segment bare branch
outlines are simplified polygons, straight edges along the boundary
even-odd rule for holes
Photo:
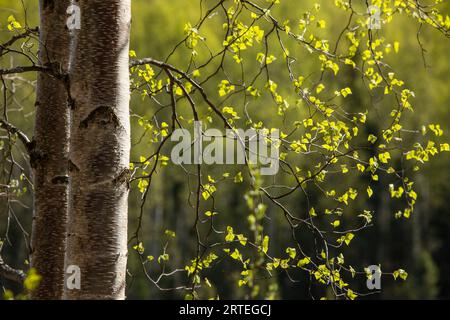
[[[6,42],[2,44],[0,44],[0,56],[3,55],[3,51],[12,45],[17,41],[21,39],[25,38],[31,35],[31,34],[35,34],[39,33],[39,27],[34,27],[36,28],[28,29],[23,33],[13,36],[12,38]]]
[[[24,66],[14,67],[10,69],[0,69],[0,75],[4,75],[21,73],[32,72],[46,72],[53,75],[56,75],[54,71],[50,68],[45,67],[36,65],[31,65],[33,66]]]
[[[0,277],[2,277],[15,282],[19,283],[23,283],[26,277],[26,273],[21,270],[12,268],[4,262],[1,256],[0,257]]]
[[[32,146],[32,142],[24,132],[10,123],[2,119],[0,119],[0,127],[12,134],[16,134],[21,141],[24,145],[28,152],[29,153],[31,152]]]

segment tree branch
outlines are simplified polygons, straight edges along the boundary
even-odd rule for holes
[[[4,75],[21,73],[32,72],[46,72],[52,75],[59,77],[61,75],[58,75],[50,68],[45,67],[41,66],[33,65],[31,66],[24,66],[14,67],[10,69],[0,69],[0,75]]]
[[[193,85],[193,87],[199,91],[203,99],[208,105],[222,120],[227,128],[233,130],[232,126],[228,122],[228,121],[220,111],[213,103],[209,98],[205,91],[203,87],[195,81],[185,72],[179,69],[168,63],[153,59],[154,58],[145,58],[141,59],[135,60],[130,61],[130,68],[142,65],[149,64],[156,66],[162,69],[174,72],[178,74]],[[183,86],[179,83],[178,84],[183,90]],[[173,79],[177,82],[179,81],[176,78]],[[184,93],[188,96],[187,92]]]
[[[28,29],[22,33],[14,36],[9,40],[6,42],[2,44],[0,44],[0,56],[3,55],[3,51],[12,45],[17,41],[24,38],[28,37],[29,35],[39,33],[39,27],[34,27],[36,28]]]
[[[153,59],[154,58],[142,58],[144,59],[131,60],[130,63],[130,67],[134,67],[147,64],[151,64],[157,66],[161,68],[166,69],[173,71],[177,73],[183,73],[182,71],[167,63]]]
[[[30,153],[32,149],[32,142],[25,133],[18,128],[6,121],[2,119],[0,119],[0,127],[12,134],[16,134],[21,142],[23,143],[28,153]]]

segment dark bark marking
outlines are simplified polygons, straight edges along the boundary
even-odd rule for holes
[[[129,169],[130,168],[124,168],[119,174],[116,178],[113,179],[113,184],[126,184],[128,189],[129,189],[130,186],[131,172]]]
[[[80,171],[78,167],[70,160],[69,161],[68,165],[69,167],[69,172]]]
[[[46,9],[53,10],[55,5],[54,0],[44,0],[43,3],[43,9],[46,10]]]
[[[51,180],[52,184],[59,185],[67,185],[69,182],[69,176],[56,176]]]
[[[32,140],[28,146],[27,148],[30,156],[30,166],[34,169],[35,169],[47,158],[45,154],[38,149],[35,140]]]
[[[87,129],[90,124],[96,124],[100,126],[105,126],[111,124],[113,124],[116,128],[120,126],[119,119],[110,106],[99,106],[90,113],[84,120],[80,122],[80,128]]]

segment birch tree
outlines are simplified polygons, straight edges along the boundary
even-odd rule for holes
[[[40,72],[37,79],[36,100],[36,115],[34,139],[30,156],[30,160],[33,170],[35,191],[31,251],[32,249],[31,264],[41,276],[42,280],[38,288],[31,294],[34,299],[57,299],[62,296],[64,276],[64,254],[66,239],[66,232],[68,197],[68,182],[69,120],[68,96],[64,81],[44,72]],[[69,61],[69,33],[66,24],[66,10],[70,3],[70,0],[54,1],[46,1],[40,0],[40,29],[39,62],[41,66],[52,69],[57,73],[66,73]]]
[[[70,76],[70,90],[74,105],[71,127],[70,170],[70,194],[69,221],[66,260],[67,267],[73,265],[79,267],[81,272],[81,288],[66,289],[64,297],[68,299],[123,299],[125,295],[125,282],[127,251],[127,198],[128,194],[130,135],[129,112],[129,37],[131,16],[130,7],[130,0],[82,0],[78,2],[81,14],[81,28],[78,33]]]

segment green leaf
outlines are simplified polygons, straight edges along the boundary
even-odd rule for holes
[[[395,280],[399,277],[403,280],[406,280],[408,276],[408,274],[405,270],[401,269],[399,269],[393,272],[393,276]]]
[[[234,240],[235,236],[233,232],[233,228],[231,226],[227,226],[227,234],[225,238],[225,241],[230,242]]]
[[[28,271],[28,272],[27,276],[24,281],[24,286],[28,291],[32,291],[36,289],[37,289],[42,278],[37,272],[36,269],[32,268]]]
[[[356,274],[356,270],[351,266],[349,266],[349,269],[352,275],[352,278],[354,278]]]
[[[355,235],[352,233],[347,233],[347,234],[339,238],[338,241],[340,243],[344,242],[347,246],[348,246],[354,237]]]
[[[298,267],[302,267],[308,265],[311,261],[312,260],[308,257],[306,257],[304,258],[299,260],[297,264]]]
[[[137,245],[133,246],[133,249],[137,251],[139,254],[143,254],[145,250],[145,249],[142,242],[139,242]]]
[[[269,241],[269,236],[266,235],[263,240],[262,247],[262,251],[265,253],[269,252],[268,251]]]
[[[158,258],[158,263],[161,263],[161,261],[168,261],[170,257],[168,253],[165,253],[161,255]]]
[[[367,193],[369,198],[371,198],[373,194],[373,191],[371,187],[369,185],[367,188]]]
[[[10,290],[7,289],[7,291],[6,289],[3,295],[3,299],[6,300],[14,300],[14,293]]]
[[[17,21],[13,15],[10,15],[8,18],[8,25],[7,27],[9,31],[12,31],[22,29],[22,28],[21,24]]]
[[[351,289],[347,289],[347,293],[346,294],[349,299],[354,300],[356,298],[357,298],[358,295],[354,293]]]
[[[371,133],[368,137],[368,141],[373,144],[375,144],[375,142],[376,142],[378,138],[374,135],[372,134]]]
[[[241,257],[241,255],[238,249],[235,249],[231,255],[230,254],[231,258],[232,258],[236,260],[240,259]]]
[[[297,249],[293,248],[288,247],[287,249],[286,247],[286,252],[289,256],[291,259],[295,259],[296,255],[296,250]]]
[[[387,163],[389,162],[387,161],[391,159],[391,156],[389,152],[385,152],[380,154],[379,153],[378,157],[381,162],[386,164]]]
[[[165,235],[166,235],[170,237],[174,238],[176,237],[176,233],[174,231],[170,230],[165,230]]]
[[[352,90],[348,87],[347,87],[343,89],[342,88],[340,92],[345,99],[347,96],[352,94]]]
[[[243,179],[242,172],[238,172],[235,176],[234,179],[234,183],[239,183],[243,182]]]
[[[330,224],[335,228],[339,227],[340,225],[340,220],[336,220]]]
[[[237,237],[239,241],[242,246],[246,246],[247,242],[247,238],[243,235],[242,234],[238,234]]]
[[[222,97],[234,91],[235,90],[235,86],[231,84],[230,83],[228,80],[222,80],[218,87],[219,89],[219,96]]]
[[[203,214],[205,214],[205,216],[209,217],[214,216],[219,214],[216,212],[207,211]]]
[[[440,151],[442,152],[446,151],[450,151],[450,145],[447,143],[443,143],[445,144],[440,144]]]

